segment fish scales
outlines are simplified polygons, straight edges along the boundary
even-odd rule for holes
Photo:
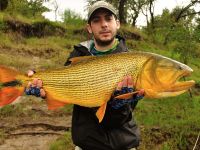
[[[61,71],[57,71],[46,73],[44,73],[47,78],[43,79],[44,87],[46,85],[48,89],[55,92],[57,97],[64,99],[67,103],[69,99],[72,103],[80,103],[81,100],[82,105],[86,106],[90,105],[92,107],[102,105],[105,101],[105,97],[110,97],[117,83],[126,75],[132,74],[134,81],[136,81],[137,71],[130,71],[132,70],[136,70],[137,68],[134,69],[133,66],[138,66],[138,69],[142,65],[142,61],[138,59],[134,63],[133,59],[136,59],[129,56],[125,54],[124,57],[116,55],[110,55],[110,57],[106,57],[103,59],[99,59],[97,58],[90,61],[83,62],[69,67]],[[66,95],[70,95],[67,98]],[[43,73],[40,74],[43,76]],[[39,77],[41,76],[37,75]]]
[[[131,75],[133,80],[135,90],[144,89],[145,93],[145,97],[152,98],[161,98],[175,96],[179,95],[185,92],[195,84],[195,81],[177,81],[182,77],[190,75],[193,70],[188,66],[176,61],[157,54],[138,52],[132,53],[123,53],[89,58],[86,60],[82,59],[79,63],[74,64],[78,59],[72,60],[73,64],[63,69],[52,70],[36,73],[33,78],[40,78],[43,82],[43,87],[46,92],[49,108],[52,109],[58,108],[68,103],[75,104],[87,107],[99,107],[99,108],[96,114],[100,122],[102,121],[105,111],[107,103],[116,87],[119,82],[123,80],[125,75]],[[15,80],[20,81],[21,85],[18,85],[25,87],[28,81],[32,81],[32,78],[16,73],[11,69],[1,66],[0,67],[0,79],[2,83]],[[1,94],[3,95],[0,100],[1,104],[6,105],[7,101],[12,102],[18,95],[24,91],[22,87],[13,88],[3,87]],[[15,93],[8,96],[3,96],[11,91]],[[127,95],[132,96],[133,92]]]

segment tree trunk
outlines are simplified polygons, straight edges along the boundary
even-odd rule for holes
[[[151,28],[154,29],[155,28],[154,21],[154,8],[153,4],[154,0],[150,0],[149,12],[150,12],[151,19],[150,23],[151,21]]]
[[[2,11],[7,8],[8,4],[8,0],[0,0],[0,11]]]
[[[119,8],[118,6],[119,13],[119,17],[120,23],[125,24],[126,24],[126,19],[125,15],[126,17],[125,9],[125,5],[127,1],[128,0],[119,0]]]
[[[136,23],[139,13],[136,13],[136,15],[132,15],[132,26],[135,27],[136,25]]]

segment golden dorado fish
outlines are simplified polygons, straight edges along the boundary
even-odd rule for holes
[[[0,79],[1,85],[0,98],[0,106],[10,103],[23,93],[24,89],[28,82],[33,80],[33,78],[40,78],[43,82],[43,87],[46,92],[47,100],[49,109],[54,109],[62,106],[66,104],[75,104],[87,107],[99,107],[99,108],[96,114],[100,122],[102,121],[108,101],[110,100],[112,94],[116,87],[117,83],[123,80],[124,76],[129,75],[132,77],[136,90],[144,89],[145,93],[145,97],[156,98],[175,96],[185,92],[194,85],[195,81],[177,81],[182,77],[190,75],[193,70],[188,66],[186,65],[166,57],[156,54],[144,52],[131,52],[127,53],[122,53],[103,56],[97,56],[71,58],[72,63],[71,65],[61,69],[44,71],[45,72],[37,72],[32,79],[13,70],[5,67],[0,66]],[[128,94],[129,96],[134,94],[134,92]],[[122,94],[121,98],[123,98]]]

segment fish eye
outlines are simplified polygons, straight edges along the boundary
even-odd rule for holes
[[[182,70],[184,69],[180,66],[178,66],[179,71],[180,70]]]

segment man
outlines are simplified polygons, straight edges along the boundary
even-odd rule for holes
[[[108,103],[103,121],[100,124],[95,114],[98,108],[88,108],[76,105],[75,104],[73,109],[72,124],[72,138],[75,145],[77,146],[76,149],[83,150],[131,150],[139,146],[140,134],[137,126],[133,119],[132,112],[136,105],[139,99],[143,96],[144,92],[142,89],[139,94],[130,99],[124,100],[118,100],[114,98],[117,94],[118,95],[133,91],[133,85],[131,77],[127,75],[124,78],[124,80],[118,83],[115,91],[112,98]],[[106,55],[128,51],[123,38],[117,35],[117,31],[120,27],[119,19],[118,21],[117,17],[117,13],[114,7],[110,4],[103,1],[98,1],[89,8],[87,29],[89,33],[93,35],[93,39],[88,41],[83,42],[75,46],[68,59],[64,65],[68,65],[72,62],[68,61],[73,57],[95,55],[95,56]],[[45,96],[45,92],[40,88],[41,96]],[[38,83],[34,84],[39,84],[42,80],[38,80]]]

